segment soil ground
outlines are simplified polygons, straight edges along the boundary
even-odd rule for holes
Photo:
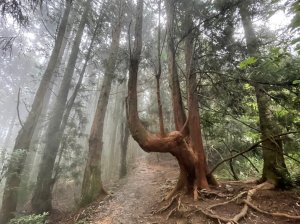
[[[158,162],[152,158],[151,160],[143,158],[139,160],[134,168],[127,177],[121,180],[111,188],[111,194],[87,207],[80,210],[73,214],[53,215],[51,223],[71,224],[75,223],[80,224],[90,223],[95,224],[135,224],[139,223],[152,224],[208,224],[221,223],[218,221],[207,217],[199,211],[199,207],[204,209],[211,205],[229,200],[242,191],[246,191],[254,187],[255,185],[238,182],[220,182],[220,188],[212,189],[212,193],[208,193],[202,192],[199,200],[195,202],[191,195],[184,195],[178,196],[166,210],[161,212],[156,212],[168,205],[171,201],[161,201],[164,197],[175,185],[178,174],[178,168],[175,160],[166,160]],[[287,214],[300,216],[300,189],[296,189],[289,191],[272,191],[268,190],[258,191],[253,197],[252,203],[261,209],[270,212],[283,212]],[[296,221],[285,218],[279,218],[269,215],[265,215],[249,208],[246,218],[242,219],[239,223],[268,224],[275,224],[300,223],[300,220]],[[213,212],[220,216],[230,218],[239,213],[243,206],[242,200],[215,208]]]

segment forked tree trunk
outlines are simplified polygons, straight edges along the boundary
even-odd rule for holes
[[[137,6],[134,47],[132,55],[130,57],[129,77],[128,88],[128,107],[127,112],[129,128],[133,137],[144,151],[149,152],[171,153],[178,161],[180,168],[180,176],[177,185],[173,191],[169,194],[167,198],[171,195],[185,187],[187,191],[191,192],[194,189],[196,193],[198,188],[208,188],[208,184],[203,184],[202,178],[206,178],[205,171],[199,171],[201,168],[199,165],[199,153],[189,145],[185,136],[188,131],[184,131],[184,127],[177,124],[177,128],[183,129],[182,132],[178,131],[174,131],[163,137],[159,135],[153,134],[147,131],[141,123],[139,119],[137,104],[137,78],[140,58],[142,45],[142,33],[143,11],[143,0],[139,0]],[[176,80],[173,80],[172,91],[179,86]],[[171,71],[174,71],[177,65],[170,63],[172,67]],[[178,96],[180,89],[176,89],[174,96]],[[180,102],[182,98],[175,100],[173,98],[173,102]],[[177,108],[181,110],[184,115],[183,108],[178,108],[178,104],[176,104]],[[170,61],[175,63],[175,57]],[[181,120],[175,117],[175,122]],[[201,172],[204,173],[204,177],[200,176]],[[175,47],[169,43],[169,47]],[[172,54],[170,58],[176,55]],[[172,72],[171,77],[172,78],[173,73]]]
[[[1,212],[0,213],[0,223],[6,224],[10,219],[14,217],[14,212],[16,211],[17,201],[17,193],[20,183],[20,175],[23,170],[25,164],[26,158],[26,154],[29,148],[32,137],[40,116],[42,110],[44,98],[48,88],[55,69],[58,62],[58,57],[61,47],[66,29],[69,15],[71,7],[71,0],[66,0],[66,7],[59,27],[58,32],[53,51],[52,50],[51,56],[46,69],[44,73],[39,87],[37,91],[30,111],[27,118],[18,134],[16,138],[15,143],[13,150],[14,153],[18,153],[21,149],[25,151],[23,158],[19,162],[18,164],[9,164],[7,173],[7,177],[4,189]]]
[[[263,85],[253,82],[253,86],[255,89],[258,111],[261,136],[262,139],[269,139],[262,143],[264,164],[263,168],[263,172],[261,182],[267,181],[279,187],[289,186],[291,182],[289,173],[284,160],[282,142],[281,137],[275,138],[271,136],[277,135],[280,130],[275,122],[272,122],[272,116],[269,105],[270,99],[265,92]],[[245,33],[246,42],[249,55],[255,57],[259,57],[259,49],[258,40],[255,33],[252,23],[249,11],[249,4],[248,0],[239,4],[239,8],[243,26]]]
[[[102,194],[106,194],[102,184],[101,173],[101,158],[103,143],[103,133],[104,121],[112,83],[114,76],[116,62],[118,53],[121,30],[122,26],[123,9],[119,9],[122,11],[119,16],[117,23],[116,23],[112,33],[112,41],[110,49],[110,54],[107,61],[105,69],[104,79],[101,88],[101,90],[97,105],[96,113],[95,113],[91,130],[89,140],[89,147],[88,156],[83,179],[81,194],[81,205],[85,205],[93,201],[98,198]]]
[[[46,138],[45,147],[39,168],[36,185],[31,202],[33,210],[38,213],[41,213],[47,211],[51,211],[52,207],[52,199],[51,188],[53,181],[52,175],[55,162],[60,142],[60,127],[62,120],[72,79],[79,50],[80,43],[82,38],[84,28],[88,17],[88,13],[90,8],[91,0],[87,0],[84,11],[82,16],[80,22],[76,35],[68,62],[59,91],[52,113],[52,118],[49,123],[46,134]]]

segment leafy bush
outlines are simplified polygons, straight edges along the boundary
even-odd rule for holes
[[[36,214],[24,216],[15,218],[11,220],[10,220],[9,224],[45,224],[49,223],[47,221],[48,213],[44,213],[42,214],[34,215]]]

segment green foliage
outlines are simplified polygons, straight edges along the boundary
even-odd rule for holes
[[[291,83],[295,84],[293,85],[300,84],[300,80],[295,80]]]
[[[293,29],[299,28],[300,24],[300,1],[298,0],[297,0],[293,3],[292,8],[292,10],[295,14],[291,22],[290,27]]]
[[[258,60],[254,57],[248,57],[248,58],[241,62],[240,62],[239,66],[242,70],[243,69],[249,66],[250,65],[252,65],[256,63],[257,61]]]
[[[44,212],[46,213],[35,215],[29,215],[15,218],[10,220],[9,224],[46,224],[48,223],[47,219],[48,215],[48,213]]]

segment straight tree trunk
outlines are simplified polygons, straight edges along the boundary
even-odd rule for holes
[[[12,135],[15,124],[17,117],[17,113],[15,112],[14,111],[13,116],[9,124],[9,128],[5,137],[5,139],[2,151],[0,155],[0,173],[3,174],[4,172],[4,164],[6,160],[9,153],[8,147],[9,145],[11,135]],[[2,179],[2,178],[0,180],[0,184]],[[2,175],[0,176],[2,177]]]
[[[126,99],[124,99],[122,105],[123,103],[122,108],[123,114],[121,123],[120,132],[120,141],[121,149],[120,164],[119,177],[122,178],[126,176],[127,174],[127,157],[128,143],[130,132],[128,128],[128,126],[126,116]]]
[[[57,76],[60,72],[60,68],[62,65],[62,60],[68,57],[63,53],[68,52],[66,48],[70,34],[71,30],[72,22],[69,22],[65,33],[60,51],[58,55],[56,68],[54,74],[51,79],[50,84],[47,90],[47,92],[44,98],[43,107],[41,114],[31,140],[30,145],[25,164],[23,171],[21,175],[21,182],[19,192],[21,196],[18,201],[18,206],[22,206],[22,203],[26,202],[31,198],[33,189],[32,188],[33,172],[34,174],[35,168],[38,163],[36,163],[37,154],[41,145],[43,141],[43,137],[46,129],[46,122],[45,122],[49,109],[49,105],[55,81]],[[70,21],[72,18],[72,12],[70,16]]]
[[[80,89],[88,63],[89,59],[90,61],[92,51],[94,44],[96,38],[102,21],[102,16],[101,14],[98,18],[95,29],[93,33],[93,34],[88,51],[85,57],[85,61],[80,73],[79,78],[76,85],[74,90],[66,105],[66,107],[59,130],[59,134],[60,138],[59,140],[60,150],[57,163],[56,162],[53,175],[53,179],[51,188],[53,189],[53,186],[57,180],[57,178],[59,174],[59,168],[63,153],[64,148],[65,148],[61,143],[66,126],[72,109],[76,98]]]
[[[14,212],[16,211],[17,201],[17,193],[20,183],[20,175],[24,167],[26,159],[26,154],[29,148],[32,137],[40,116],[42,109],[44,98],[46,93],[55,69],[58,62],[57,58],[60,51],[66,29],[68,21],[69,14],[71,9],[71,0],[66,0],[66,7],[60,24],[52,53],[46,69],[44,73],[39,87],[37,91],[30,111],[25,121],[16,138],[14,147],[12,152],[18,153],[21,149],[24,150],[23,157],[19,162],[19,164],[9,164],[4,190],[2,203],[2,207],[0,213],[0,223],[6,224],[10,219],[14,217]]]
[[[101,88],[101,90],[98,101],[97,106],[92,125],[89,140],[89,147],[88,156],[83,179],[81,194],[81,205],[87,204],[93,201],[102,194],[106,194],[102,184],[101,173],[101,158],[103,143],[103,135],[104,121],[110,92],[112,83],[114,77],[115,67],[117,59],[122,23],[123,11],[119,16],[118,20],[113,29],[112,36],[112,41],[110,49],[110,53],[106,64],[104,78]]]
[[[186,69],[186,73],[188,88],[188,112],[189,110],[188,118],[188,122],[190,142],[190,146],[194,151],[198,158],[197,162],[198,166],[196,170],[198,179],[197,180],[197,186],[201,188],[209,189],[208,180],[207,182],[206,174],[208,173],[208,169],[203,144],[201,132],[200,119],[198,108],[199,108],[198,104],[197,81],[196,77],[197,73],[195,72],[193,55],[194,53],[194,33],[192,30],[193,27],[191,7],[189,3],[185,3],[187,8],[186,13],[185,24],[187,37],[185,39],[185,51]],[[196,197],[196,191],[195,194]]]
[[[13,116],[11,121],[9,125],[9,128],[6,135],[4,143],[4,147],[7,152],[7,149],[6,149],[9,145],[11,135],[12,135],[16,120],[17,116],[17,113],[15,112],[13,112]]]
[[[110,137],[108,143],[109,148],[110,146],[110,150],[108,158],[108,165],[105,173],[107,178],[112,178],[115,173],[116,170],[117,171],[116,167],[119,165],[115,162],[116,154],[116,140],[119,132],[118,131],[121,121],[122,115],[121,117],[122,111],[121,109],[122,103],[121,104],[122,98],[116,95],[114,105],[113,112],[111,117],[112,117],[113,124],[110,124]],[[116,90],[117,93],[120,90],[119,85]]]
[[[284,160],[283,152],[282,141],[280,137],[276,138],[272,137],[277,134],[278,134],[279,128],[276,128],[276,123],[271,121],[273,120],[269,105],[270,99],[266,94],[263,85],[253,82],[253,86],[255,89],[257,103],[261,135],[262,139],[269,139],[262,143],[264,164],[262,177],[260,181],[262,182],[266,181],[280,187],[284,187],[291,184],[290,176]],[[244,28],[247,47],[249,55],[255,57],[259,57],[259,49],[258,40],[255,33],[252,23],[249,11],[249,2],[248,0],[239,4],[239,10],[242,20],[243,28]]]
[[[175,9],[175,0],[165,0],[166,11],[167,15],[167,43],[168,66],[169,74],[171,82],[172,98],[172,104],[173,108],[174,118],[175,127],[177,131],[181,130],[186,120],[186,115],[184,109],[181,95],[180,86],[177,68],[176,61],[175,35],[174,33]],[[186,135],[188,132],[188,128],[186,127],[184,131]]]
[[[156,79],[156,86],[157,102],[158,108],[159,122],[160,132],[161,136],[165,136],[165,132],[163,114],[162,105],[161,101],[160,82],[161,75],[162,71],[161,64],[161,51],[162,53],[161,44],[161,0],[159,0],[159,7],[158,5],[159,11],[159,15],[158,34],[157,45],[158,67],[157,72],[155,77]]]
[[[33,210],[38,213],[41,213],[47,211],[51,211],[52,207],[52,203],[51,186],[53,186],[53,177],[52,179],[53,170],[58,150],[61,136],[59,136],[60,132],[60,128],[63,116],[72,79],[79,51],[79,48],[83,33],[84,28],[87,21],[88,15],[90,8],[91,0],[88,0],[85,5],[84,11],[82,16],[80,22],[75,38],[67,65],[59,91],[52,113],[52,117],[50,121],[47,129],[46,136],[45,148],[42,157],[37,178],[37,182],[36,185],[31,202]]]

